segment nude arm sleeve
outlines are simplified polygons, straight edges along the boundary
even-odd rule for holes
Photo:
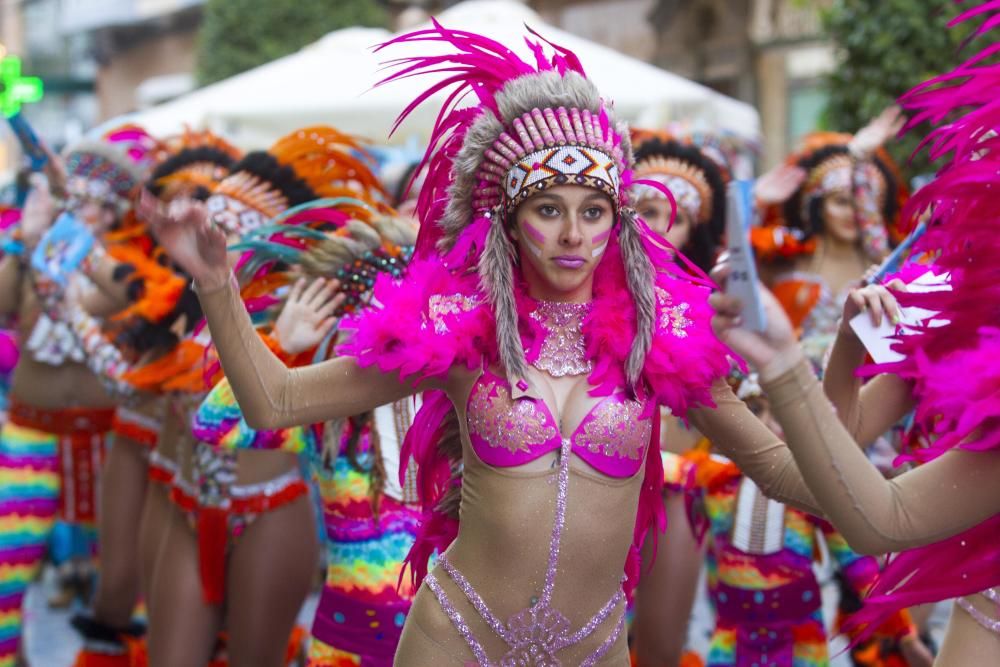
[[[691,421],[713,444],[723,454],[735,462],[742,472],[752,479],[765,495],[786,504],[792,505],[814,515],[823,515],[820,506],[813,497],[797,467],[789,448],[752,413],[743,401],[738,399],[724,380],[717,380],[712,389],[712,398],[716,405],[715,409],[701,408],[690,413]]]
[[[272,353],[257,334],[231,280],[226,286],[207,292],[198,292],[225,375],[229,380],[248,425],[255,429],[275,429],[321,422],[361,413],[417,392],[394,375],[382,374],[376,368],[361,369],[353,358],[342,357],[314,365],[289,369]]]
[[[909,384],[900,377],[890,374],[880,375],[866,383],[854,373],[865,361],[866,351],[863,345],[856,337],[838,333],[823,377],[823,389],[844,425],[858,444],[865,448],[886,432],[914,407]]]
[[[803,362],[764,385],[774,414],[782,425],[799,469],[827,516],[856,551],[867,554],[878,554],[912,548],[939,541],[965,531],[1000,511],[1000,451],[978,452],[956,450],[891,480],[886,480],[868,460],[838,419],[807,363]]]

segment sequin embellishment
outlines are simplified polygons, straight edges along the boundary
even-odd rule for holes
[[[558,436],[556,429],[549,423],[546,417],[531,400],[522,400],[514,401],[507,390],[492,379],[477,386],[468,406],[468,419],[470,433],[482,439],[492,447],[502,447],[513,453],[521,451],[530,452],[532,446],[544,444]]]
[[[531,363],[537,369],[548,373],[553,377],[575,376],[590,373],[592,369],[592,362],[586,358],[586,350],[582,327],[583,320],[592,308],[592,303],[573,303],[540,301],[536,310],[531,314],[531,318],[540,323],[546,333],[542,347],[537,359]]]
[[[667,291],[660,287],[654,287],[657,300],[658,328],[670,331],[674,337],[683,338],[687,336],[687,328],[693,323],[686,315],[691,305],[687,303],[674,304],[672,297]]]
[[[446,316],[453,316],[472,311],[479,305],[478,299],[460,294],[443,295],[435,294],[430,297],[428,308],[428,318],[434,328],[435,334],[445,334],[449,332],[446,320]]]
[[[644,406],[635,401],[614,402],[609,400],[600,405],[586,421],[583,431],[574,438],[574,446],[585,448],[594,454],[602,454],[606,456],[639,460],[651,436],[651,423],[649,419],[639,420]]]

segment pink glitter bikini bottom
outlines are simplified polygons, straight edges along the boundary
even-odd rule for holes
[[[507,644],[510,650],[497,662],[491,661],[465,621],[442,589],[433,572],[428,575],[425,581],[456,629],[466,642],[481,667],[558,667],[562,664],[556,656],[558,652],[584,640],[609,618],[625,596],[621,587],[611,598],[588,622],[575,632],[571,631],[570,622],[562,612],[552,606],[551,602],[559,556],[560,545],[565,519],[571,445],[569,439],[563,439],[560,451],[555,523],[553,527],[544,586],[540,597],[529,607],[513,615],[505,624],[497,618],[464,575],[455,568],[443,553],[437,560],[438,565],[459,587],[487,625]],[[616,625],[609,637],[591,654],[580,663],[580,667],[592,667],[608,652],[618,639],[624,627],[625,614],[621,611]]]

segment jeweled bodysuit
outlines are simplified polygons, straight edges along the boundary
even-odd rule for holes
[[[579,524],[568,519],[568,501],[572,479],[574,508],[582,502],[585,486],[606,485],[632,497],[631,506],[635,507],[642,466],[652,428],[650,417],[642,418],[645,406],[620,392],[599,400],[570,434],[564,437],[549,407],[525,382],[518,382],[516,393],[505,378],[487,369],[476,379],[465,407],[465,426],[471,451],[464,470],[463,527],[468,513],[479,509],[474,490],[493,486],[500,490],[494,479],[503,478],[503,497],[525,484],[538,487],[539,476],[547,479],[543,489],[524,490],[527,498],[555,495],[551,534],[545,558],[537,544],[525,561],[532,570],[533,594],[523,596],[521,608],[497,610],[505,603],[508,607],[516,596],[500,595],[495,586],[503,577],[482,581],[481,573],[466,567],[462,539],[437,560],[443,573],[430,573],[425,582],[480,665],[594,665],[606,657],[622,635],[625,597],[620,582],[607,582],[614,591],[599,604],[571,605],[556,592],[560,565],[568,553],[576,557],[587,546],[575,529]],[[580,324],[588,305],[542,303],[532,316],[548,330],[534,367],[556,378],[586,375],[592,367],[585,357]],[[529,463],[551,452],[557,452],[555,469],[538,473],[504,470]],[[498,528],[494,540],[508,532],[494,510],[494,519],[482,519]],[[574,453],[594,470],[578,470],[570,465]],[[496,504],[496,497],[491,504],[514,516],[517,505]],[[475,532],[492,532],[478,520],[474,520]],[[607,579],[607,572],[623,572],[606,566],[600,579]],[[528,516],[521,516],[521,526],[533,523]],[[458,596],[449,592],[443,584],[459,589]],[[623,547],[629,542],[627,531],[620,542]],[[633,520],[622,523],[631,532]],[[539,497],[539,506],[552,502]]]

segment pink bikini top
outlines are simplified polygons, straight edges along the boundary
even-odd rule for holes
[[[466,409],[471,444],[478,457],[487,464],[498,467],[511,467],[525,464],[560,448],[562,438],[556,421],[543,400],[530,397],[512,398],[511,386],[506,379],[486,369],[473,386]],[[652,425],[651,418],[640,419],[646,405],[628,397],[624,391],[606,397],[591,409],[569,437],[572,451],[596,470],[611,477],[626,478],[635,475],[641,468],[645,451],[651,437]]]

